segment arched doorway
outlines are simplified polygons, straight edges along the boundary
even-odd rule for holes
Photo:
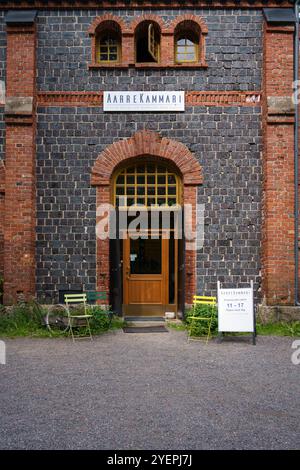
[[[179,252],[183,247],[180,241],[182,220],[182,207],[181,203],[182,185],[181,178],[174,165],[169,162],[162,161],[157,158],[146,156],[134,163],[130,163],[115,171],[112,180],[112,203],[119,213],[118,217],[120,237],[120,251],[122,296],[122,314],[133,316],[163,316],[166,311],[177,312],[178,300],[178,260],[181,256]]]
[[[180,200],[183,207],[190,206],[191,210],[191,218],[189,222],[191,229],[195,231],[196,223],[197,187],[203,182],[201,166],[195,157],[185,145],[178,141],[162,137],[156,132],[146,130],[135,133],[132,137],[118,141],[108,146],[97,158],[92,168],[91,183],[96,189],[97,208],[104,204],[112,204],[115,196],[123,196],[113,192],[117,185],[116,175],[126,176],[121,172],[130,166],[140,163],[144,165],[154,161],[157,165],[161,164],[173,172],[179,182],[180,191],[175,194]],[[97,238],[96,247],[96,290],[112,292],[110,302],[120,306],[123,302],[123,294],[121,290],[124,267],[117,260],[121,260],[123,245],[117,239],[113,244],[111,240]],[[177,283],[174,287],[176,297],[181,299],[177,306],[178,311],[184,312],[184,304],[190,305],[196,289],[196,250],[187,246],[185,250],[178,246],[178,270]],[[151,198],[152,194],[137,194],[139,185],[135,185],[134,194],[125,196],[134,196],[135,200],[143,197]],[[155,198],[175,195],[171,194],[154,194]],[[117,306],[115,310],[122,315],[122,309]],[[101,219],[97,214],[96,224]],[[144,175],[135,173],[136,178]],[[184,244],[182,240],[177,243]],[[148,170],[144,172],[148,175]],[[165,299],[167,295],[165,291]]]

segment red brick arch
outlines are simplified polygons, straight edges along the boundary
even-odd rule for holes
[[[196,225],[195,219],[197,199],[197,186],[203,182],[202,170],[200,164],[191,152],[185,145],[178,141],[166,138],[162,138],[158,133],[151,131],[139,131],[130,138],[118,141],[107,147],[98,157],[93,165],[91,177],[91,184],[97,186],[97,208],[103,204],[111,204],[111,189],[112,177],[114,173],[122,164],[135,158],[157,157],[176,166],[182,178],[183,188],[183,204],[191,204],[192,212],[192,221],[191,219],[192,230],[195,231]],[[96,290],[110,292],[109,247],[109,239],[102,240],[97,238],[96,283]],[[186,303],[191,305],[192,297],[196,291],[196,250],[185,249],[185,262],[186,274],[185,281]],[[99,218],[97,213],[97,223]]]
[[[109,22],[113,22],[117,24],[122,32],[125,28],[126,30],[126,25],[121,17],[114,15],[110,14],[106,14],[104,15],[98,16],[91,24],[88,30],[89,35],[95,35],[99,26],[103,23]]]
[[[139,24],[145,21],[151,21],[157,24],[160,28],[161,33],[164,33],[166,29],[166,25],[164,21],[160,16],[152,14],[145,14],[135,18],[130,24],[129,29],[133,35],[136,29]]]
[[[130,138],[118,141],[107,147],[98,157],[92,169],[92,177],[91,181],[93,185],[109,185],[114,171],[123,161],[133,158],[143,158],[147,155],[161,158],[171,161],[178,169],[183,181],[183,185],[198,185],[203,182],[201,166],[197,160],[186,146],[180,142],[170,139],[161,137],[158,133],[150,131],[139,131]]]
[[[183,14],[183,15],[176,17],[173,21],[170,26],[170,31],[171,29],[174,33],[176,28],[179,24],[183,22],[188,21],[192,22],[198,25],[202,34],[206,34],[208,33],[208,29],[206,24],[203,18],[199,16],[191,14]]]

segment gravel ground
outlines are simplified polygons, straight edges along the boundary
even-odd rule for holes
[[[200,342],[187,343],[185,333],[177,331],[160,334],[127,334],[120,331],[94,338],[93,342],[82,340],[74,344],[68,339],[25,339],[6,340],[7,365],[0,365],[1,382],[0,397],[0,449],[256,449],[300,449],[300,367],[291,363],[292,338],[259,337],[255,347],[244,337],[206,345]]]

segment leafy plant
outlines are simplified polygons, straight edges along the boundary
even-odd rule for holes
[[[283,322],[269,323],[265,324],[257,323],[257,334],[262,335],[288,336],[296,337],[300,337],[300,321],[293,321],[291,322]]]
[[[28,302],[21,302],[11,307],[2,308],[4,309],[0,313],[0,334],[11,336],[42,335],[45,331],[42,325],[42,321],[45,314],[44,309],[35,301],[33,300]]]
[[[110,310],[106,310],[105,308],[98,305],[94,305],[96,306],[90,306],[88,309],[88,313],[92,314],[93,316],[90,323],[92,333],[96,333],[104,331],[106,331],[110,328],[111,322],[111,315],[112,315]]]
[[[216,332],[218,323],[217,320],[217,310],[216,306],[199,304],[194,307],[188,310],[187,309],[185,320],[190,330],[191,336],[204,336],[208,334],[209,321],[205,320],[197,320],[195,321],[191,320],[191,317],[200,317],[209,318],[213,315],[211,326],[211,332],[212,334]]]

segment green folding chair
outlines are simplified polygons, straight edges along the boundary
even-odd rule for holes
[[[65,303],[67,308],[69,324],[69,330],[71,334],[74,343],[75,339],[88,338],[88,337],[92,340],[92,336],[89,321],[93,316],[93,315],[87,313],[87,297],[85,293],[80,294],[65,294],[64,297]],[[85,326],[87,334],[83,335],[74,335],[73,328],[74,328],[74,324],[78,328]],[[79,314],[72,314],[72,308],[69,307],[76,306],[82,306],[83,310],[83,314],[77,315]],[[84,325],[79,324],[83,321]]]
[[[103,291],[89,291],[91,292],[86,292],[87,298],[87,302],[90,303],[97,304],[99,300],[100,301],[107,301],[108,297],[107,292]],[[97,315],[101,315],[102,313],[108,317],[109,323],[109,328],[111,325],[113,313],[113,312],[108,309],[106,309],[101,312],[97,311]],[[107,305],[104,306],[107,307]]]
[[[206,345],[211,335],[211,327],[214,315],[214,310],[217,303],[216,297],[201,296],[195,295],[193,297],[193,308],[194,314],[189,317],[190,322],[188,332],[188,340],[198,340],[199,338],[192,336],[192,331],[195,326],[199,321],[203,321],[207,322],[207,328],[208,330],[206,340]],[[197,316],[195,314],[195,310],[197,305],[209,305],[211,308],[211,313],[209,317]]]

